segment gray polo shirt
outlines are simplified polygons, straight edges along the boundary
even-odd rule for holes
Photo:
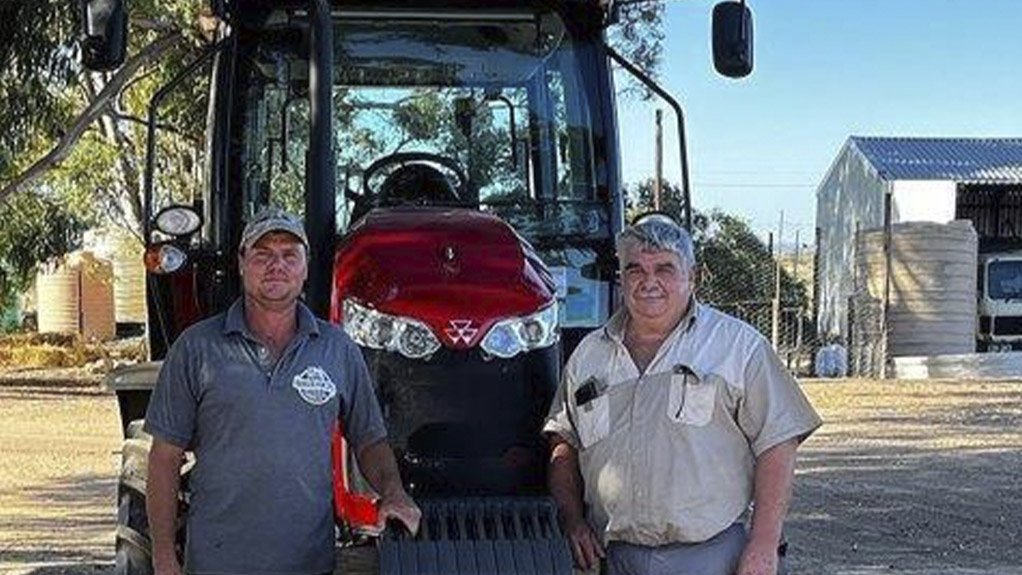
[[[792,438],[806,439],[822,422],[766,340],[752,326],[696,302],[663,344],[644,373],[640,373],[622,341],[628,313],[621,309],[604,328],[592,332],[581,342],[565,366],[563,382],[555,396],[544,431],[558,434],[579,450],[579,463],[592,522],[605,542],[618,541],[651,546],[705,541],[724,530],[741,516],[752,500],[755,459],[767,449]]]
[[[274,365],[267,350],[252,334],[245,323],[243,303],[239,300],[226,312],[187,328],[169,350],[148,408],[145,429],[156,438],[194,451],[197,460],[190,479],[191,493],[185,571],[196,574],[309,574],[331,572],[334,566],[334,530],[332,500],[331,434],[339,418],[343,423],[347,441],[356,449],[384,438],[386,433],[372,384],[360,350],[339,327],[317,319],[302,303],[298,306],[298,333]]]

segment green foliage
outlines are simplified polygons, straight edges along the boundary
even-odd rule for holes
[[[154,64],[143,68],[108,106],[109,113],[102,121],[93,124],[61,164],[53,167],[24,191],[43,190],[70,203],[73,212],[109,215],[108,220],[137,231],[145,137],[141,121],[152,94],[191,61],[201,40],[193,32],[194,24],[205,3],[201,0],[133,0],[127,3],[130,20],[128,61],[159,38],[170,36],[188,38]],[[80,114],[94,100],[113,75],[89,73],[79,66],[79,42],[78,1],[40,2],[33,0],[6,0],[0,4],[0,35],[9,41],[0,44],[0,136],[0,186],[8,182],[55,147]],[[178,140],[201,143],[203,139],[206,94],[203,83],[185,83],[161,109],[161,124],[171,124]],[[171,187],[180,187],[178,174],[190,172],[196,155],[178,142],[160,157],[173,173]]]
[[[747,223],[738,217],[714,210],[707,215],[698,215],[694,222],[697,259],[703,264],[702,291],[705,298],[717,302],[758,302],[771,300],[776,290],[776,271],[777,263],[771,248],[755,235]],[[782,268],[780,291],[782,305],[788,307],[808,304],[807,288]]]
[[[663,23],[665,5],[663,0],[651,0],[632,4],[626,4],[620,7],[621,15],[621,22],[608,30],[608,42],[628,60],[653,78],[658,78],[663,56],[663,42],[665,38]],[[644,86],[636,81],[629,74],[621,92],[625,97],[649,100],[654,95]]]
[[[418,92],[408,99],[398,104],[391,114],[394,126],[404,132],[407,140],[429,140],[438,134],[442,127],[446,104],[438,93],[432,90],[424,90]]]
[[[117,193],[116,174],[116,163],[120,150],[94,130],[85,134],[80,143],[63,163],[49,173],[42,184],[24,193],[38,193],[32,190],[46,189],[49,195],[60,199],[67,211],[86,221],[96,221],[116,208],[112,204],[113,198]]]
[[[78,72],[74,19],[74,1],[42,2],[36,0],[4,0],[0,5],[0,55],[0,105],[3,112],[0,116],[0,179],[15,166],[18,153],[32,146],[40,135],[56,138],[64,124],[73,116],[75,108],[68,105],[68,93],[75,85]]]
[[[85,223],[54,198],[28,193],[21,193],[12,197],[0,207],[0,308],[8,307],[12,298],[29,287],[36,270],[37,263],[68,252],[79,246]]]

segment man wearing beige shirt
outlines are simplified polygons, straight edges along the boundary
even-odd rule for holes
[[[589,570],[605,558],[609,574],[773,575],[781,570],[782,526],[791,496],[796,447],[822,423],[798,386],[765,339],[753,327],[695,301],[694,252],[689,234],[666,216],[648,216],[622,232],[616,239],[625,307],[582,341],[565,366],[563,380],[544,428],[551,441],[550,485],[579,567]],[[743,520],[753,508],[748,529]]]

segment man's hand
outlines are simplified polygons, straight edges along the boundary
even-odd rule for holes
[[[598,566],[600,560],[606,556],[599,539],[587,521],[583,517],[570,521],[565,521],[565,529],[575,561],[580,568],[587,571]]]
[[[421,515],[421,511],[404,489],[393,452],[385,440],[381,439],[363,447],[357,452],[359,467],[374,490],[381,495],[378,505],[378,523],[375,527],[382,533],[388,519],[395,519],[402,522],[412,535],[418,532]]]
[[[582,491],[583,482],[579,470],[577,450],[558,435],[551,435],[550,440],[551,451],[548,480],[549,491],[557,503],[562,519],[564,529],[577,565],[585,571],[597,567],[601,558],[605,558],[605,553],[599,538],[585,519]]]
[[[418,534],[422,512],[405,490],[401,489],[388,496],[381,497],[379,504],[379,516],[377,528],[382,532],[390,518],[402,522],[412,535]]]
[[[754,505],[749,538],[740,560],[737,575],[775,575],[778,568],[778,545],[781,539],[782,525],[791,498],[796,452],[798,444],[797,438],[793,438],[771,447],[759,455],[756,461],[754,481]]]
[[[778,567],[778,552],[776,542],[762,541],[750,539],[747,543],[742,553],[736,575],[776,575]]]

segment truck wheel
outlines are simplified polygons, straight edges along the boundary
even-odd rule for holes
[[[118,521],[115,546],[115,575],[153,575],[149,529],[146,507],[146,490],[148,470],[148,459],[151,448],[152,438],[142,430],[142,420],[134,420],[127,427],[127,439],[123,442],[121,471],[118,486]],[[179,518],[178,538],[179,550],[184,538],[184,521]],[[187,488],[187,475],[182,477],[182,492]]]

